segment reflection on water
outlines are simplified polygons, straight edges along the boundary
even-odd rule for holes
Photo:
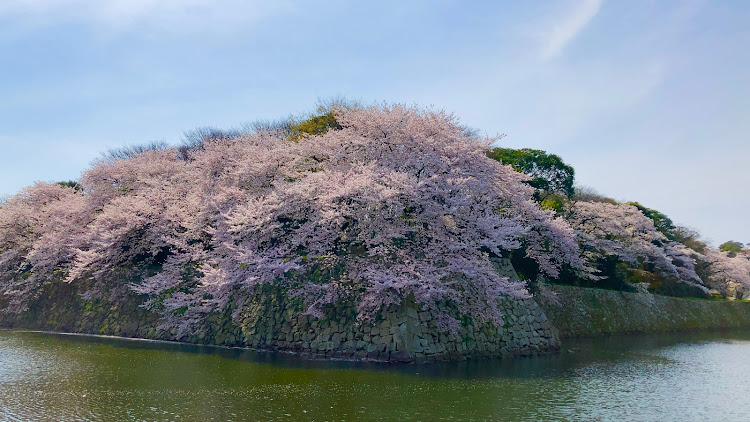
[[[300,360],[286,355],[259,354],[238,350],[148,342],[0,330],[0,420],[222,420],[431,420],[630,420],[683,421],[750,420],[750,332],[715,334],[616,337],[567,343],[560,354],[531,358],[475,361],[419,366]]]

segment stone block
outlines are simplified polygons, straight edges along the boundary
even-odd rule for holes
[[[418,319],[419,319],[419,316],[417,310],[413,308],[409,307],[408,309],[407,307],[406,313],[409,318]]]
[[[390,353],[390,359],[395,362],[410,362],[414,360],[414,356],[408,352],[404,350],[399,350],[401,351],[394,351]]]

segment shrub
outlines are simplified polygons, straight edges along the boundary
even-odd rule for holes
[[[728,241],[723,243],[719,246],[719,250],[723,252],[736,253],[737,253],[741,252],[743,248],[743,244],[739,242],[733,241]]]
[[[289,138],[296,141],[300,140],[302,137],[306,137],[325,134],[328,130],[332,129],[336,130],[341,128],[336,119],[334,111],[331,110],[324,114],[313,116],[305,120],[291,123],[289,128],[290,132]]]

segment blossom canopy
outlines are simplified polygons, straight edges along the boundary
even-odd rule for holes
[[[461,314],[482,322],[501,322],[495,301],[501,294],[526,295],[525,285],[501,277],[491,259],[521,248],[548,277],[556,277],[564,266],[585,273],[573,230],[563,219],[541,208],[533,199],[534,189],[526,184],[528,177],[486,156],[492,139],[469,139],[452,114],[400,106],[375,107],[334,110],[337,126],[322,133],[291,138],[279,130],[266,130],[230,137],[216,137],[186,149],[163,148],[141,151],[128,157],[98,161],[80,180],[81,189],[40,183],[9,199],[0,209],[0,292],[13,299],[14,308],[22,310],[44,282],[62,278],[74,284],[83,280],[105,283],[106,275],[122,267],[147,262],[151,268],[130,288],[149,297],[145,305],[162,313],[166,325],[187,333],[211,313],[231,310],[239,318],[244,301],[262,284],[277,284],[302,301],[306,313],[321,317],[329,306],[343,301],[354,304],[360,319],[373,319],[382,308],[412,298],[424,308],[441,311],[441,326],[456,329]]]

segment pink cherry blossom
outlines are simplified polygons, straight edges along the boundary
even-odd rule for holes
[[[292,141],[275,131],[212,139],[189,151],[169,149],[142,152],[127,159],[99,161],[80,178],[84,193],[43,183],[19,194],[0,207],[0,258],[3,295],[11,297],[16,309],[23,309],[45,280],[113,282],[108,275],[135,264],[150,263],[159,270],[129,287],[150,299],[143,305],[162,313],[165,327],[176,327],[181,334],[198,327],[208,314],[230,310],[240,319],[243,304],[260,284],[277,284],[304,303],[306,313],[322,317],[329,306],[345,301],[355,307],[361,320],[374,319],[380,310],[412,296],[423,308],[439,311],[441,327],[456,329],[459,314],[479,322],[501,322],[495,301],[502,294],[526,296],[525,286],[498,275],[490,258],[521,248],[538,263],[542,272],[554,279],[565,265],[585,275],[587,268],[578,251],[575,232],[564,220],[539,207],[524,175],[485,156],[492,139],[470,140],[452,115],[399,106],[335,110],[341,129]]]
[[[597,259],[610,256],[634,265],[643,262],[653,265],[656,270],[666,276],[698,287],[706,291],[708,290],[695,271],[696,262],[694,256],[696,252],[677,242],[671,241],[655,228],[654,223],[633,205],[580,201],[572,204],[568,210],[567,218],[577,235],[583,254],[592,267]]]

